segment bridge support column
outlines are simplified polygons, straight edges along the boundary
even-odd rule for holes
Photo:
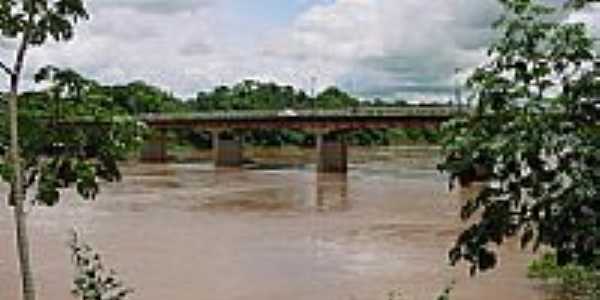
[[[166,130],[157,130],[151,134],[151,135],[142,147],[141,152],[140,158],[142,162],[157,163],[161,163],[166,162],[168,158],[167,149],[166,134]]]
[[[320,133],[316,133],[317,147],[317,155],[318,159],[317,164],[317,169],[319,173],[347,173],[347,147],[345,139],[342,135],[334,136],[330,134]]]
[[[234,137],[231,138],[225,137],[221,131],[212,131],[213,149],[213,155],[214,163],[216,168],[240,168],[243,164],[243,154],[242,143],[240,138]]]

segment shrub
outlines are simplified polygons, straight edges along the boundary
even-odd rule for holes
[[[528,277],[542,280],[553,288],[553,292],[561,299],[574,299],[591,300],[600,299],[600,273],[598,270],[573,264],[569,264],[564,266],[559,266],[557,262],[557,258],[555,254],[545,254],[539,259],[533,261],[528,268]]]
[[[95,252],[90,246],[80,241],[77,233],[73,231],[71,240],[69,246],[72,252],[72,260],[75,266],[75,276],[73,282],[74,287],[71,292],[76,297],[82,300],[125,300],[129,294],[133,293],[132,289],[125,286],[123,282],[117,277],[117,273],[111,269],[106,269],[101,260],[100,255]]]

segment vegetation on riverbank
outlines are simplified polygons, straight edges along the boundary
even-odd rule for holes
[[[531,262],[528,268],[528,276],[533,279],[538,279],[543,281],[549,288],[549,292],[558,299],[567,300],[591,300],[600,299],[600,272],[597,268],[596,263],[592,266],[586,266],[575,264],[559,265],[556,254],[546,253],[540,258]]]

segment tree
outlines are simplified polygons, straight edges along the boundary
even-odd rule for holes
[[[160,112],[167,113],[171,113],[179,111],[184,108],[183,102],[172,95],[164,91],[157,87],[148,84],[142,81],[136,81],[123,86],[108,86],[102,87],[106,90],[105,93],[110,95],[114,99],[115,105],[126,109],[128,113],[132,114],[141,113],[156,113]]]
[[[319,94],[316,99],[316,104],[318,108],[327,109],[344,109],[352,107],[356,107],[359,105],[359,101],[351,96],[345,92],[335,87],[329,87]]]
[[[4,38],[17,40],[14,63],[11,67],[4,62],[0,62],[0,68],[8,75],[10,90],[8,95],[10,126],[10,137],[11,193],[15,205],[14,212],[17,235],[17,243],[22,280],[23,296],[24,300],[35,300],[35,292],[29,256],[29,247],[24,207],[25,197],[19,147],[18,112],[18,98],[20,83],[26,55],[30,47],[41,46],[49,39],[53,39],[57,41],[69,40],[73,36],[74,26],[80,19],[86,19],[88,15],[81,0],[59,0],[55,1],[41,0],[1,0],[0,5],[0,32]]]
[[[463,260],[470,262],[472,274],[496,266],[497,258],[491,244],[501,245],[506,238],[519,236],[523,247],[532,246],[535,251],[542,245],[556,250],[558,263],[562,265],[572,262],[588,266],[596,265],[600,247],[600,123],[600,64],[594,62],[596,58],[592,41],[583,24],[562,22],[556,15],[560,14],[558,8],[542,5],[533,0],[500,0],[505,13],[495,25],[500,34],[489,50],[489,62],[478,68],[468,82],[477,106],[474,114],[447,124],[445,143],[448,158],[440,167],[451,174],[452,181],[476,169],[485,169],[488,183],[478,195],[463,206],[461,215],[464,220],[475,219],[467,229],[460,234],[449,255],[453,264]]]

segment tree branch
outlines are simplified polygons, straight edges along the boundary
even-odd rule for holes
[[[26,51],[27,53],[29,41],[31,33],[32,16],[30,13],[29,21],[27,27],[24,31],[21,40],[20,44],[17,50],[16,56],[15,63],[12,74],[18,80],[21,74],[24,62]]]
[[[28,14],[27,21],[25,27],[21,36],[21,40],[16,51],[16,55],[14,65],[10,74],[11,78],[10,83],[10,89],[13,94],[18,94],[19,85],[21,74],[23,68],[25,57],[31,37],[34,20],[33,4],[33,0],[23,1],[23,10]]]
[[[7,65],[0,61],[0,69],[1,69],[9,75],[9,76],[13,74],[13,72]]]

